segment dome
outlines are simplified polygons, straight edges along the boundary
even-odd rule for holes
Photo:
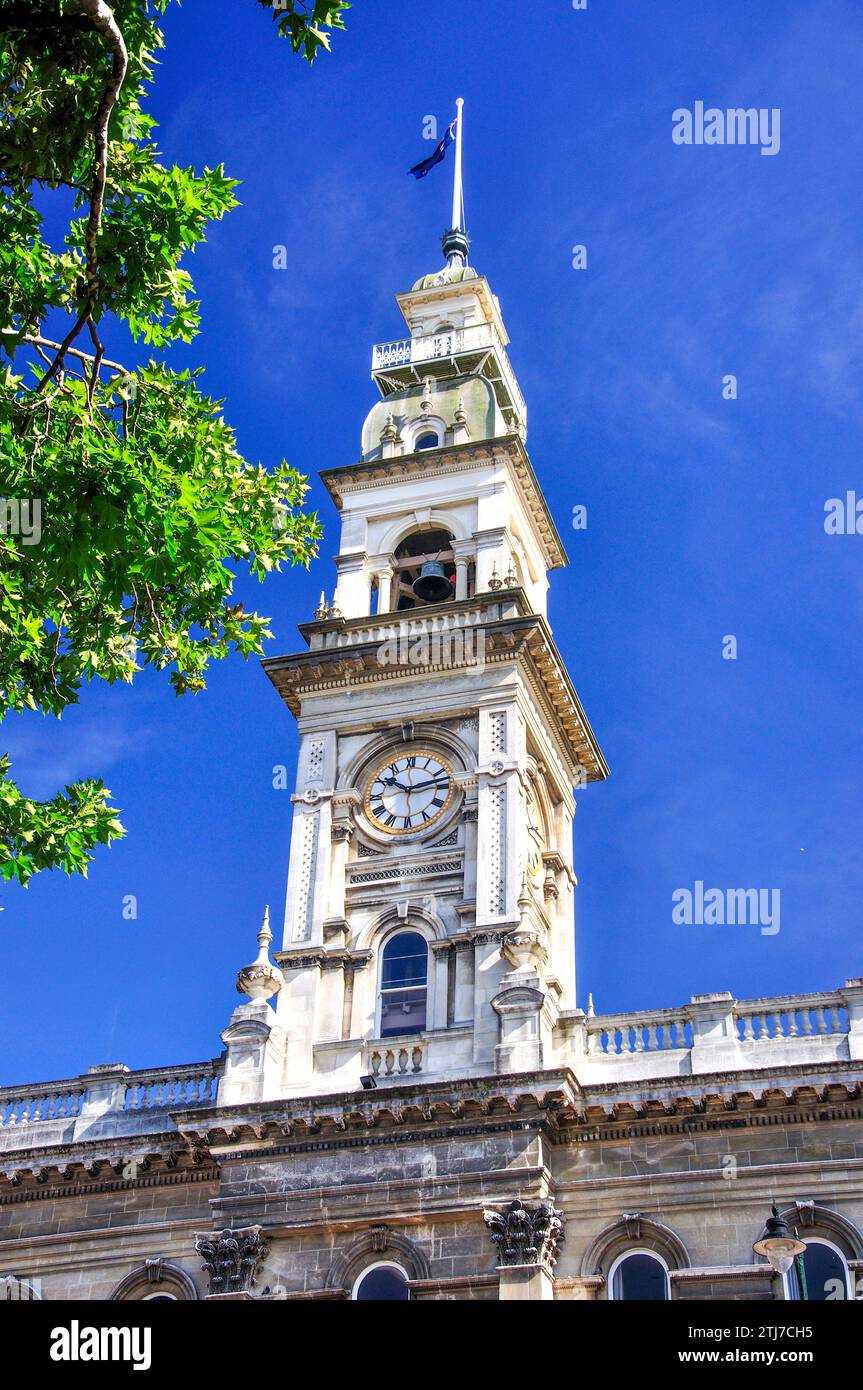
[[[455,265],[434,273],[426,275],[417,280],[412,287],[412,291],[426,289],[447,284],[452,284],[479,278],[475,269],[469,266],[461,266]]]

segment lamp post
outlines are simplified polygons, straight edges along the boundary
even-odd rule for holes
[[[753,1246],[754,1253],[765,1257],[774,1271],[785,1275],[796,1261],[802,1299],[807,1299],[806,1277],[802,1258],[807,1248],[790,1229],[774,1203],[772,1207],[772,1214],[767,1220],[763,1231]]]

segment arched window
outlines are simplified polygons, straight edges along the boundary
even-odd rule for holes
[[[426,1028],[428,960],[427,942],[419,933],[405,931],[392,936],[383,949],[381,960],[380,993],[380,1038],[420,1033]]]
[[[365,1269],[355,1283],[352,1294],[352,1300],[401,1301],[409,1300],[408,1276],[401,1266],[388,1262],[380,1262]]]
[[[438,529],[413,533],[400,542],[396,549],[391,605],[394,610],[401,611],[421,606],[426,602],[441,601],[455,593],[455,557],[452,549],[453,537],[447,530]],[[441,596],[427,599],[419,598],[412,587],[420,575],[424,563],[437,562],[442,566],[444,582],[440,585]]]
[[[437,432],[425,432],[418,437],[415,444],[415,451],[431,449],[437,447],[439,443]]]
[[[845,1300],[852,1297],[850,1273],[845,1257],[836,1245],[822,1238],[806,1240],[806,1251],[802,1258],[803,1270],[806,1286],[804,1295],[796,1260],[785,1277],[787,1296],[790,1300],[827,1301]]]
[[[626,1251],[616,1259],[610,1271],[608,1285],[610,1298],[615,1301],[665,1301],[669,1299],[669,1285],[667,1268],[659,1256],[653,1252],[644,1249]]]
[[[196,1300],[199,1296],[192,1277],[184,1269],[155,1256],[125,1276],[109,1295],[109,1299],[115,1301],[183,1301]]]

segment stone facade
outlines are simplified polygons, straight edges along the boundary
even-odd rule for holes
[[[343,1300],[359,1297],[370,1271],[387,1271],[391,1298],[596,1301],[629,1296],[623,1271],[645,1256],[658,1298],[783,1300],[795,1287],[752,1252],[773,1201],[802,1239],[830,1252],[847,1298],[863,1275],[863,979],[826,993],[738,1001],[720,991],[665,1010],[602,1016],[578,1007],[575,983],[574,789],[608,772],[546,622],[547,575],[566,559],[525,449],[526,410],[506,353],[507,334],[489,284],[464,265],[462,234],[449,234],[448,266],[398,298],[411,338],[374,348],[373,373],[382,397],[364,424],[361,462],[323,475],[342,517],[336,592],[301,629],[306,649],[264,665],[301,732],[284,930],[273,964],[268,913],[258,934],[258,956],[237,975],[241,1002],[222,1034],[224,1052],[213,1062],[140,1072],[105,1064],[71,1080],[0,1090],[0,1297]],[[425,567],[444,578],[441,598],[422,601]]]

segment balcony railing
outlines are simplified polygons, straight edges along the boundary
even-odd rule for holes
[[[688,1067],[687,1053],[692,1060],[720,1047],[726,1051],[721,1067],[758,1066],[858,1056],[863,1028],[863,993],[860,980],[848,980],[844,990],[738,1001],[726,995],[697,997],[689,1004],[672,1009],[588,1017],[584,1021],[586,1057],[604,1072],[613,1072],[614,1060],[635,1059],[638,1054],[678,1053],[673,1065]],[[668,1069],[671,1059],[662,1055],[625,1061],[623,1075],[658,1076]]]
[[[587,1019],[587,1051],[589,1056],[616,1056],[691,1047],[692,1028],[685,1009],[671,1011],[656,1010],[635,1014],[611,1015]]]
[[[738,1002],[733,1006],[738,1039],[746,1044],[786,1039],[844,1034],[848,1032],[847,1009],[845,1001],[838,992],[805,996],[780,997]]]
[[[217,1084],[222,1071],[221,1059],[202,1063],[125,1072],[122,1068],[95,1068],[83,1076],[74,1079],[0,1088],[0,1129],[24,1126],[47,1121],[75,1120],[85,1114],[88,1106],[98,1107],[100,1112],[125,1113],[160,1110],[165,1112],[185,1107],[202,1106],[214,1103]]]
[[[526,422],[527,408],[499,334],[493,324],[483,323],[435,334],[408,338],[374,345],[372,356],[372,375],[446,360],[465,354],[475,354],[487,351],[495,354],[503,385],[516,412],[522,422]]]
[[[374,1041],[366,1045],[367,1073],[378,1079],[384,1079],[388,1077],[410,1077],[422,1072],[425,1053],[425,1041],[418,1036],[409,1036],[401,1039],[397,1038]]]

